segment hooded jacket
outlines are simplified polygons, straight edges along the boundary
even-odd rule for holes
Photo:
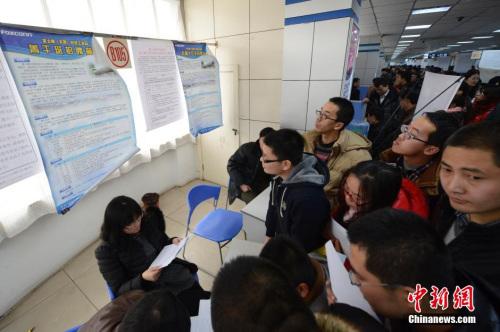
[[[330,205],[323,189],[324,185],[328,183],[329,173],[325,164],[313,155],[304,154],[303,160],[294,167],[289,177],[284,182],[280,176],[272,179],[269,205],[266,217],[266,235],[270,237],[280,234],[286,235],[294,239],[303,246],[306,251],[310,252],[322,246],[326,240],[322,237],[322,232],[330,217]]]
[[[343,174],[350,168],[362,161],[371,160],[370,150],[371,144],[368,139],[358,134],[344,128],[340,133],[339,137],[332,147],[332,152],[327,162],[327,166],[329,171],[329,180],[324,188],[325,192],[330,203],[333,209],[337,205],[335,201],[338,194],[337,193]],[[316,131],[309,131],[304,134],[305,144],[304,152],[313,154],[315,147],[319,142],[321,134]]]

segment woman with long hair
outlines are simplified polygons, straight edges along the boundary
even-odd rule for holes
[[[197,315],[199,299],[209,298],[209,293],[204,291],[198,283],[195,277],[197,265],[176,258],[171,264],[163,268],[149,267],[165,245],[178,242],[179,238],[170,238],[156,226],[148,216],[144,214],[139,204],[131,198],[126,196],[118,196],[111,200],[105,210],[104,219],[101,229],[101,238],[102,242],[95,252],[100,271],[108,285],[116,295],[120,295],[130,290],[139,289],[147,291],[161,288],[169,290],[178,297],[185,304],[192,315]]]

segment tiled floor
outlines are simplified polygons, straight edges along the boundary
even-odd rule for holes
[[[100,241],[97,240],[70,261],[59,271],[43,283],[23,300],[5,317],[0,322],[0,332],[25,332],[34,327],[36,332],[55,332],[62,331],[86,321],[100,308],[104,306],[109,301],[104,281],[98,269],[94,255],[94,251]],[[187,214],[186,196],[187,192],[192,186],[202,182],[197,180],[182,187],[172,189],[161,196],[160,205],[166,216],[168,236],[179,236],[184,237]],[[195,237],[187,244],[186,259],[195,263],[201,268],[214,275],[220,267],[220,260],[216,243]],[[207,203],[202,203],[193,214],[192,221],[192,227],[213,207]],[[198,274],[202,288],[208,290],[212,288],[213,277],[200,270]],[[223,208],[227,196],[226,189],[223,188],[218,205]],[[237,211],[245,205],[237,200],[230,208]],[[240,232],[237,238],[244,238]],[[223,256],[227,249],[223,248]]]

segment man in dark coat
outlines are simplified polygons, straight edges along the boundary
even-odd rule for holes
[[[267,127],[260,131],[258,141],[243,144],[230,158],[227,165],[227,170],[230,176],[229,191],[228,195],[229,203],[232,204],[237,197],[247,203],[254,198],[268,186],[271,179],[269,175],[265,174],[260,163],[261,152],[260,143],[265,136],[275,129]]]
[[[303,154],[304,140],[298,132],[288,129],[282,129],[265,136],[262,146],[262,162],[265,173],[275,175],[271,185],[271,191],[269,204],[265,222],[266,226],[266,236],[270,238],[280,234],[286,235],[297,241],[308,253],[322,246],[325,242],[322,233],[327,223],[330,219],[330,205],[323,188],[329,181],[329,171],[325,164],[312,154]]]

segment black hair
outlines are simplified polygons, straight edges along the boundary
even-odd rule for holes
[[[415,91],[411,90],[407,92],[401,97],[401,99],[405,99],[409,100],[412,104],[416,105],[418,101],[419,97],[419,93]]]
[[[476,74],[480,75],[480,71],[476,69],[470,69],[470,70],[466,72],[465,77],[465,79],[467,79],[472,76]]]
[[[500,167],[500,121],[496,120],[497,121],[484,121],[479,123],[471,124],[461,128],[449,137],[445,144],[445,149],[448,147],[461,147],[469,149],[476,149],[491,152],[494,162],[497,167]]]
[[[113,245],[119,245],[121,241],[125,236],[123,229],[132,223],[142,215],[142,210],[139,204],[132,198],[125,196],[119,196],[112,199],[105,209],[104,220],[101,229],[101,239],[106,242]]]
[[[435,126],[436,130],[429,135],[428,140],[428,144],[433,145],[442,149],[445,142],[453,133],[459,129],[459,124],[457,118],[452,114],[442,110],[441,111],[431,112],[424,114],[427,119]]]
[[[377,77],[372,80],[373,84],[375,87],[384,86],[388,86],[389,84],[388,80],[384,77]]]
[[[301,283],[306,283],[311,288],[314,286],[317,275],[316,271],[308,255],[301,245],[289,237],[281,235],[281,236],[274,237],[266,243],[261,252],[260,257],[268,259],[283,269],[288,277],[292,282],[293,286],[297,286]]]
[[[361,80],[359,79],[361,78],[356,77],[354,78],[353,79],[353,84]]]
[[[354,108],[352,104],[352,102],[347,99],[340,97],[334,97],[329,99],[329,102],[335,104],[338,108],[338,110],[336,114],[336,120],[337,122],[341,122],[345,125],[341,128],[343,129],[346,128],[350,123],[352,120],[354,116]]]
[[[141,199],[142,203],[144,204],[147,209],[147,207],[156,206],[154,205],[158,204],[160,195],[157,193],[147,193],[143,195]]]
[[[403,70],[399,70],[396,75],[398,75],[406,81],[406,83],[410,83],[411,81],[411,72],[409,71]]]
[[[359,192],[360,200],[364,202],[351,220],[352,221],[369,212],[378,209],[386,207],[391,207],[396,199],[400,190],[402,182],[402,175],[400,169],[381,161],[370,160],[366,161],[362,161],[345,172],[341,180],[338,200],[339,202],[338,212],[336,213],[341,221],[343,216],[349,209],[345,201],[344,188],[347,179],[349,175],[353,175],[359,180],[360,184]]]
[[[304,144],[304,140],[302,136],[296,131],[291,129],[282,129],[275,131],[271,132],[264,137],[264,141],[265,145],[269,146],[280,161],[289,160],[292,164],[294,166],[298,164],[302,161],[303,156]]]
[[[169,291],[165,289],[161,289],[155,291],[149,292],[136,304],[127,311],[119,327],[119,332],[132,332],[136,331],[153,332],[189,332],[191,325],[189,312],[182,302],[174,295]]]
[[[283,271],[278,267],[269,261],[260,257],[240,256],[223,265],[214,281],[211,300],[211,309],[212,327],[215,332],[228,331],[253,332],[266,332],[276,331],[281,332],[318,331],[314,316],[293,287]]]
[[[366,107],[365,117],[370,116],[376,116],[374,117],[378,120],[376,121],[382,121],[384,115],[383,113],[383,109],[374,105],[369,104],[367,108]]]
[[[262,129],[259,133],[259,138],[265,137],[265,136],[274,131],[276,131],[271,127],[266,127]]]
[[[434,285],[440,288],[445,287],[451,288],[454,284],[451,258],[443,241],[428,222],[413,213],[390,208],[386,208],[372,212],[361,217],[348,228],[348,236],[351,244],[355,244],[366,251],[366,269],[380,279],[382,283],[414,287],[417,283],[428,288]]]

